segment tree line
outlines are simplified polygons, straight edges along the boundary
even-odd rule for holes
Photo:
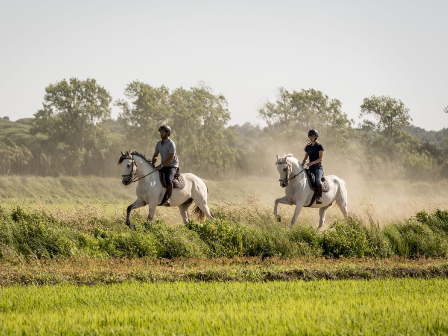
[[[309,129],[318,129],[326,151],[326,162],[336,169],[354,169],[386,178],[410,178],[417,175],[424,179],[448,178],[448,153],[445,133],[438,137],[436,143],[427,141],[428,132],[412,125],[409,110],[400,100],[387,96],[373,96],[364,99],[360,107],[361,124],[357,125],[343,112],[341,101],[314,89],[304,89],[292,92],[279,87],[276,99],[264,103],[258,110],[259,117],[267,126],[262,127],[248,123],[229,126],[230,114],[226,98],[202,83],[189,89],[182,88],[170,89],[165,86],[156,87],[137,81],[129,83],[124,90],[125,99],[113,100],[108,91],[93,79],[83,80],[73,78],[47,85],[41,108],[30,118],[10,122],[7,116],[0,120],[0,175],[28,174],[45,176],[74,175],[117,176],[116,161],[121,150],[132,148],[151,156],[159,136],[157,130],[160,125],[167,124],[174,129],[171,136],[176,143],[183,172],[193,172],[207,178],[232,177],[238,175],[263,175],[273,171],[273,158],[278,154],[290,152],[301,158],[306,141],[306,134]],[[111,105],[121,110],[117,119],[111,118]]]

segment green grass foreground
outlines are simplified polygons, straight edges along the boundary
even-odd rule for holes
[[[448,333],[448,280],[395,279],[391,280],[245,283],[178,283],[148,284],[130,283],[106,286],[79,286],[9,287],[0,289],[0,335],[218,335],[440,335]]]

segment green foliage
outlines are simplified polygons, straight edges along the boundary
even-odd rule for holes
[[[172,92],[166,87],[154,88],[147,84],[139,82],[132,82],[126,87],[125,94],[130,101],[120,100],[115,104],[123,110],[120,117],[123,121],[128,140],[132,147],[137,148],[152,155],[156,143],[159,139],[158,129],[161,124],[169,124],[172,129],[171,138],[175,141],[177,152],[182,168],[210,176],[225,173],[232,168],[237,158],[237,151],[230,146],[233,140],[234,133],[224,127],[230,119],[230,114],[227,108],[227,102],[224,96],[214,94],[210,88],[203,85],[189,89],[178,88]]]
[[[364,99],[361,109],[360,117],[367,116],[373,116],[375,122],[367,119],[364,120],[364,127],[368,129],[372,129],[383,135],[389,140],[402,131],[404,127],[409,125],[411,120],[412,120],[409,114],[409,109],[405,107],[404,103],[388,96],[379,96],[381,97],[372,96],[372,97]]]
[[[329,148],[336,149],[338,152],[345,153],[348,148],[349,138],[352,132],[351,125],[352,121],[348,119],[346,114],[341,111],[342,103],[337,99],[331,99],[326,95],[319,91],[313,89],[290,92],[283,88],[279,88],[276,103],[268,102],[261,107],[258,111],[261,118],[266,121],[268,131],[274,139],[282,141],[284,138],[297,139],[306,139],[306,135],[309,129],[318,129],[320,133],[325,136],[325,141]]]
[[[151,233],[156,238],[157,256],[163,258],[175,258],[179,257],[198,258],[206,256],[208,251],[207,246],[199,238],[195,233],[182,226],[173,228],[169,227],[161,220],[154,221],[150,221],[143,223],[144,230]]]
[[[144,152],[153,153],[155,142],[153,145],[154,139],[158,138],[158,127],[166,122],[172,113],[169,104],[169,89],[164,86],[156,88],[144,83],[138,81],[134,81],[127,85],[124,93],[126,97],[131,102],[124,100],[118,100],[115,104],[123,110],[120,116],[126,131],[127,139],[130,145],[127,147],[138,148]]]
[[[83,245],[91,247],[97,246],[98,250],[105,254],[105,256],[112,257],[126,257],[130,258],[149,257],[154,257],[158,255],[156,238],[153,235],[142,232],[118,233],[96,229],[94,232],[94,238],[97,240],[93,242],[92,246],[89,244]]]
[[[47,151],[53,154],[58,153],[58,162],[62,163],[59,167],[61,173],[76,174],[83,172],[83,165],[95,156],[96,160],[103,158],[110,145],[109,130],[105,123],[110,119],[110,104],[112,100],[108,92],[93,79],[82,81],[76,78],[71,78],[68,82],[64,80],[50,85],[45,89],[46,93],[44,98],[43,107],[35,113],[35,119],[31,131],[34,135],[39,133],[45,135],[48,139],[45,146]]]
[[[448,150],[446,145],[448,130],[428,131],[410,125],[409,111],[402,101],[386,96],[364,98],[360,115],[365,121],[358,130],[343,111],[341,101],[314,89],[290,92],[280,87],[276,100],[267,102],[258,109],[259,115],[266,123],[266,128],[249,124],[227,126],[231,116],[226,98],[203,84],[188,89],[178,88],[172,90],[165,86],[156,87],[137,81],[129,83],[124,90],[126,99],[114,102],[122,110],[117,120],[110,119],[110,104],[112,100],[108,92],[93,79],[82,80],[71,78],[47,86],[42,108],[35,113],[34,118],[21,119],[13,122],[6,117],[0,119],[0,175],[28,174],[44,176],[77,175],[116,176],[115,164],[120,150],[134,148],[150,157],[159,138],[157,130],[161,124],[169,124],[173,128],[172,137],[176,144],[182,172],[192,172],[206,178],[229,177],[239,174],[265,176],[273,172],[272,159],[279,149],[284,153],[290,152],[300,157],[307,140],[306,133],[311,128],[319,129],[320,139],[326,149],[325,162],[331,161],[332,167],[359,166],[361,170],[385,179],[412,178],[417,175],[424,179],[448,178]]]
[[[336,221],[331,225],[329,230],[325,231],[322,237],[322,242],[323,254],[332,257],[338,257],[342,256],[347,257],[364,257],[368,248],[368,242],[366,233],[366,229],[358,219],[349,219],[342,222]]]
[[[335,221],[326,231],[320,231],[315,228],[299,225],[291,231],[272,226],[268,227],[248,227],[226,218],[208,220],[203,223],[191,221],[185,226],[170,227],[161,220],[153,221],[141,221],[137,226],[137,230],[131,231],[120,221],[97,218],[75,228],[72,220],[58,220],[42,211],[26,211],[19,206],[9,212],[4,210],[0,211],[0,253],[3,258],[47,258],[77,256],[84,256],[96,258],[123,258],[156,257],[169,259],[184,257],[188,258],[247,257],[257,256],[262,258],[278,256],[286,258],[304,256],[316,257],[321,256],[339,258],[368,257],[383,258],[395,255],[408,258],[427,257],[444,257],[448,255],[448,211],[437,210],[432,215],[421,211],[413,218],[403,223],[393,223],[381,228],[371,223],[367,224],[358,218]]]

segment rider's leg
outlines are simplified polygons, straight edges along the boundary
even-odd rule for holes
[[[323,170],[321,169],[317,169],[313,172],[315,173],[316,187],[317,196],[316,199],[316,204],[322,204],[322,181],[321,181],[323,174]]]
[[[167,199],[165,203],[163,204],[166,206],[171,206],[171,198],[173,190],[173,186],[172,182],[177,171],[177,168],[168,168],[165,174],[166,189]]]

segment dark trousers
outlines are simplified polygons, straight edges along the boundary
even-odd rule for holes
[[[167,187],[172,184],[172,182],[178,170],[178,168],[174,167],[164,167],[160,169],[160,170],[163,175],[165,183]]]

